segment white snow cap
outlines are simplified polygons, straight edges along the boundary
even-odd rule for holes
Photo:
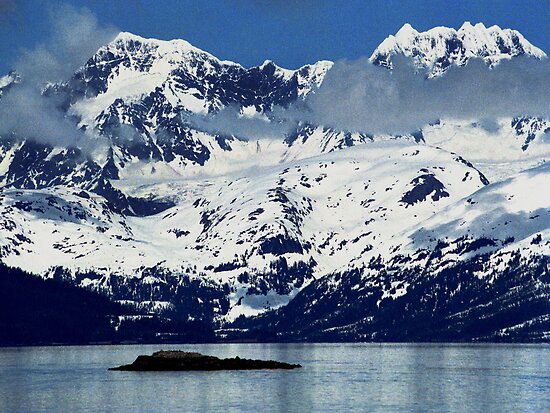
[[[474,24],[466,20],[458,30],[446,27],[435,27],[424,32],[418,32],[409,23],[404,24],[396,34],[388,36],[376,49],[369,60],[383,66],[392,67],[390,56],[400,54],[413,58],[417,67],[429,69],[430,76],[436,76],[444,72],[450,64],[463,65],[471,58],[476,57],[485,59],[489,65],[497,64],[500,60],[522,55],[527,55],[539,59],[546,58],[546,53],[526,40],[522,34],[515,30],[509,29],[503,29],[496,25],[487,28],[482,22]],[[454,46],[451,51],[449,45]]]

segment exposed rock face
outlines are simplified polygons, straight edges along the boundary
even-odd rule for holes
[[[266,361],[260,360],[242,359],[238,357],[232,358],[221,359],[217,357],[204,355],[195,352],[173,351],[159,351],[150,356],[141,355],[131,364],[110,369],[110,370],[129,371],[204,371],[227,370],[246,370],[269,369],[293,369],[302,367],[298,364],[292,364],[270,360]]]

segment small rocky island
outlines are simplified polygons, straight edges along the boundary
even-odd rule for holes
[[[200,354],[195,352],[173,351],[162,351],[162,350],[149,355],[141,355],[131,364],[120,366],[108,370],[129,371],[206,371],[229,370],[246,370],[269,369],[293,369],[303,367],[299,364],[292,364],[270,360],[262,360],[242,359],[238,357],[221,359],[217,357]]]

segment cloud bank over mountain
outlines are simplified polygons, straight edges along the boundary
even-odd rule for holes
[[[548,117],[550,110],[550,64],[548,59],[536,60],[521,56],[501,63],[492,69],[479,59],[472,59],[466,66],[450,68],[442,77],[426,79],[425,74],[412,66],[406,58],[395,59],[393,71],[373,65],[365,59],[352,62],[344,61],[336,62],[325,78],[321,87],[306,99],[306,110],[299,108],[290,108],[291,117],[344,130],[359,131],[375,134],[397,134],[411,132],[440,119],[470,120],[475,119],[494,119],[524,115]]]
[[[51,8],[48,17],[51,23],[51,36],[31,50],[22,50],[15,66],[16,72],[21,76],[22,82],[11,88],[0,100],[0,134],[6,135],[13,133],[17,136],[29,138],[52,145],[77,146],[87,152],[98,146],[98,139],[92,139],[76,128],[74,122],[66,117],[58,107],[60,102],[42,95],[43,88],[49,83],[65,81],[101,46],[116,36],[117,30],[111,27],[102,27],[92,13],[86,8],[78,9],[66,4],[62,4]]]
[[[453,66],[441,76],[427,80],[425,71],[414,66],[410,58],[394,56],[392,70],[377,66],[365,58],[354,61],[337,61],[327,73],[320,87],[307,95],[305,100],[299,99],[286,107],[274,106],[270,112],[256,116],[243,115],[240,107],[229,106],[209,115],[181,112],[182,121],[197,129],[224,136],[235,136],[244,140],[267,139],[283,139],[295,131],[297,123],[305,123],[330,127],[337,130],[390,135],[410,133],[440,119],[475,120],[480,121],[491,129],[498,128],[497,119],[528,115],[538,117],[549,117],[548,97],[550,93],[550,64],[547,58],[517,57],[503,61],[491,69],[482,59],[473,58],[464,66]],[[90,139],[91,131],[85,133],[76,129],[73,121],[58,109],[58,102],[45,99],[41,94],[44,84],[66,81],[98,48],[112,40],[118,32],[114,28],[101,26],[94,15],[87,9],[78,9],[68,5],[61,5],[50,10],[51,38],[32,49],[22,51],[15,67],[24,81],[5,93],[0,104],[0,134],[5,135],[11,133],[50,144],[66,146],[78,146],[88,151],[101,144],[101,140]],[[124,140],[137,138],[137,132],[125,130],[116,138]]]
[[[320,88],[307,96],[306,101],[297,101],[287,108],[274,107],[271,114],[273,122],[242,116],[234,107],[209,115],[188,115],[191,124],[206,131],[249,138],[283,138],[300,122],[326,126],[337,130],[359,132],[371,134],[404,134],[413,132],[441,119],[448,119],[464,121],[481,120],[491,129],[497,126],[496,119],[527,115],[547,118],[550,114],[550,64],[548,59],[537,60],[529,57],[519,57],[503,61],[492,69],[481,59],[471,59],[468,65],[451,67],[443,76],[428,79],[424,71],[413,66],[411,59],[395,56],[393,70],[374,65],[365,58],[355,61],[338,61],[327,73]]]
[[[238,107],[234,106],[228,106],[213,114],[207,115],[193,114],[186,112],[182,112],[181,117],[184,122],[188,123],[192,127],[207,132],[224,136],[233,136],[243,140],[254,140],[259,138],[266,139],[282,139],[294,130],[295,131],[298,123],[298,119],[294,120],[290,119],[286,115],[284,108],[276,107],[274,113],[271,119],[264,115],[251,116],[243,115]]]

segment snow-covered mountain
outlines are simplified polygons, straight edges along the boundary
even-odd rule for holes
[[[310,284],[286,307],[255,320],[242,320],[236,326],[268,331],[284,340],[347,340],[354,339],[388,341],[548,340],[550,325],[550,195],[542,189],[550,181],[550,169],[547,164],[496,184],[486,186],[467,197],[446,207],[414,229],[407,229],[377,250],[379,255],[358,264],[356,268],[335,272]]]
[[[425,339],[430,335],[457,339],[461,334],[448,319],[466,326],[474,318],[515,308],[522,316],[494,323],[461,337],[548,339],[548,231],[550,199],[541,188],[549,177],[546,161],[550,156],[549,121],[529,116],[467,123],[445,118],[406,136],[375,136],[302,123],[276,137],[250,132],[246,135],[214,133],[192,120],[228,109],[240,117],[271,123],[273,108],[301,101],[319,88],[333,63],[324,61],[293,70],[282,69],[269,60],[251,69],[218,59],[182,40],[160,41],[123,33],[99,50],[68,81],[47,85],[43,93],[73,120],[77,128],[110,142],[105,150],[92,153],[76,148],[57,147],[14,134],[0,138],[0,260],[7,264],[107,294],[111,298],[139,309],[181,319],[223,323],[235,321],[240,335],[247,329],[266,329],[288,339]],[[418,67],[428,70],[428,77],[443,76],[450,65],[464,65],[472,57],[484,58],[489,65],[523,54],[539,60],[546,55],[513,30],[466,24],[458,30],[439,27],[420,34],[407,25],[384,41],[370,58],[373,63],[391,69],[391,58],[398,54],[412,58]],[[398,333],[409,319],[411,327],[425,321],[430,308],[438,316],[439,329],[426,330],[426,337]],[[6,93],[20,81],[14,73],[0,81]],[[252,321],[239,319],[274,309],[278,309]],[[391,316],[403,322],[390,329]],[[407,318],[407,311],[421,318]],[[448,312],[461,310],[460,317]]]
[[[6,171],[0,170],[3,184],[34,188],[82,181],[84,189],[93,189],[103,178],[112,179],[136,176],[165,175],[174,177],[208,173],[219,174],[253,165],[275,164],[294,159],[301,159],[373,140],[373,136],[332,130],[321,125],[302,125],[276,139],[259,136],[237,136],[214,133],[201,129],[189,121],[188,117],[214,112],[229,105],[239,110],[244,117],[263,118],[275,104],[284,106],[304,97],[321,84],[332,62],[320,62],[294,70],[283,69],[268,61],[257,67],[246,69],[235,63],[222,61],[182,40],[164,41],[143,38],[127,33],[122,33],[110,43],[103,47],[68,81],[49,86],[45,94],[61,97],[63,109],[76,118],[80,127],[112,139],[112,149],[102,158],[86,159],[77,151],[46,147],[41,148],[12,139],[0,147]],[[525,117],[499,120],[498,131],[487,131],[483,123],[464,124],[442,119],[438,125],[427,126],[410,138],[459,153],[476,164],[491,165],[484,172],[490,179],[502,177],[501,170],[509,171],[509,162],[518,163],[512,172],[536,165],[536,159],[548,157],[547,145],[540,145],[549,126],[547,120]],[[410,37],[398,34],[395,38],[407,37],[408,45],[388,52],[388,60],[395,54],[421,56],[417,49],[433,50],[438,59],[447,59],[456,64],[464,64],[469,57],[478,56],[493,59],[519,55],[518,47],[507,54],[492,45],[496,41],[488,33],[501,33],[499,45],[519,39],[524,54],[537,58],[545,55],[513,31],[490,28],[481,36],[480,25],[476,25],[477,49],[469,47],[464,59],[453,60],[457,52],[439,47],[428,48],[432,41],[439,45],[438,30],[463,38],[471,26],[465,24],[458,32],[453,29],[436,29]],[[494,137],[494,144],[500,146],[501,159],[496,159],[494,150],[481,142]],[[430,68],[429,56],[416,62]],[[372,60],[376,64],[382,64],[374,52]],[[125,211],[132,211],[132,205],[125,205]],[[400,32],[410,32],[406,25]],[[23,162],[31,157],[35,162]]]
[[[418,224],[451,202],[468,195],[486,183],[484,176],[458,156],[426,146],[420,147],[403,141],[365,145],[276,167],[257,168],[252,175],[227,175],[216,179],[167,181],[136,187],[131,194],[146,197],[150,194],[171,196],[175,206],[160,214],[145,218],[132,218],[116,212],[105,200],[88,192],[57,188],[42,190],[5,190],[2,199],[2,257],[8,264],[25,267],[39,273],[47,273],[50,268],[60,266],[78,272],[93,271],[93,276],[74,275],[83,285],[106,289],[116,274],[143,276],[143,282],[162,285],[167,281],[146,274],[157,271],[208,280],[227,290],[230,298],[229,308],[219,310],[231,318],[287,302],[290,297],[311,280],[369,258],[405,227],[417,228]]]
[[[454,65],[463,66],[472,58],[481,58],[490,65],[494,65],[504,59],[509,59],[517,56],[526,55],[539,59],[547,57],[544,52],[530,43],[517,31],[509,29],[502,29],[496,25],[486,28],[481,22],[473,26],[470,22],[466,22],[457,30],[445,27],[436,27],[424,32],[418,32],[409,24],[405,24],[397,33],[386,38],[376,49],[370,57],[372,63],[385,67],[392,68],[392,56],[401,55],[412,58],[417,67],[426,69],[429,78],[441,75],[450,67]]]
[[[121,33],[110,43],[103,47],[68,81],[47,86],[45,96],[54,96],[57,104],[77,121],[78,127],[106,137],[111,140],[111,149],[102,157],[89,158],[78,149],[55,148],[35,142],[30,143],[17,136],[4,137],[0,150],[4,166],[0,172],[3,184],[29,188],[37,188],[81,182],[84,188],[93,190],[102,179],[117,179],[121,177],[151,175],[151,169],[159,175],[176,176],[208,172],[218,174],[231,169],[241,169],[244,164],[276,164],[284,160],[302,158],[364,141],[367,136],[319,129],[314,131],[305,124],[276,141],[260,136],[229,136],[202,130],[186,120],[189,115],[215,112],[223,107],[234,106],[246,117],[261,117],[274,105],[283,106],[302,98],[319,86],[333,63],[323,61],[294,70],[282,69],[269,60],[259,66],[247,69],[235,63],[222,61],[182,40],[164,41],[143,38],[127,33]],[[125,211],[132,212],[131,205]],[[22,161],[32,158],[33,162]]]
[[[270,61],[265,61],[262,65],[247,69],[235,63],[222,61],[182,40],[164,41],[146,39],[127,33],[121,33],[114,41],[99,50],[75,76],[71,82],[57,86],[60,90],[67,89],[71,104],[68,111],[80,119],[79,126],[92,127],[103,134],[112,136],[119,149],[116,155],[119,164],[137,159],[141,161],[163,161],[178,171],[190,164],[202,166],[218,152],[229,151],[237,144],[233,136],[220,136],[198,131],[185,121],[185,114],[203,114],[215,112],[224,107],[234,105],[247,115],[261,114],[275,105],[284,106],[305,96],[320,85],[327,70],[331,67],[331,63],[322,61],[293,71],[280,68]],[[120,133],[123,126],[131,126],[130,133]],[[255,141],[256,137],[241,136]]]
[[[458,30],[445,27],[437,27],[420,33],[407,23],[394,35],[390,35],[378,46],[369,59],[373,64],[390,69],[393,67],[391,60],[397,56],[410,58],[416,67],[426,72],[428,79],[442,76],[451,66],[465,66],[471,58],[483,59],[491,68],[503,60],[521,56],[539,60],[547,58],[546,54],[527,40],[517,31],[496,26],[486,27],[481,23],[474,25],[466,21]],[[471,123],[457,122],[451,119],[441,119],[437,125],[428,125],[422,129],[422,139],[428,144],[459,153],[480,168],[491,181],[503,179],[524,169],[535,167],[550,157],[547,133],[550,129],[550,121],[524,114],[513,118],[499,119],[488,125],[483,118]]]

